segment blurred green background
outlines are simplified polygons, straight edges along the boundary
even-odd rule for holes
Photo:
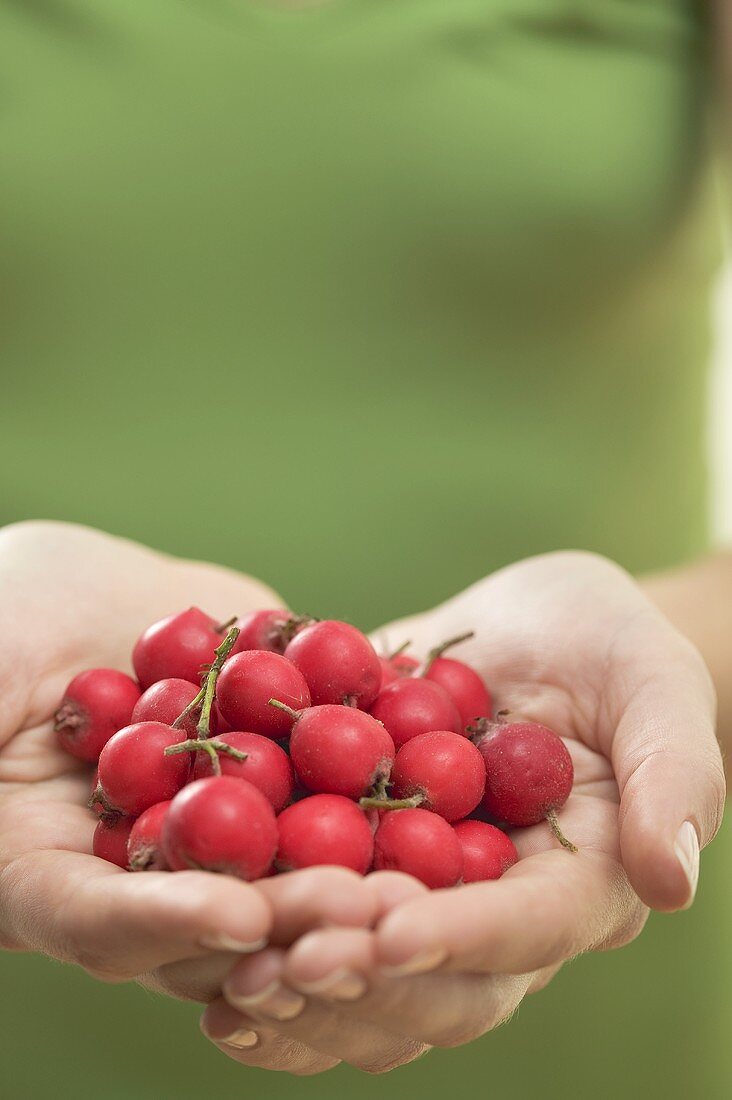
[[[42,516],[85,522],[176,553],[219,561],[261,576],[303,611],[348,618],[366,627],[438,601],[509,560],[567,545],[599,550],[636,572],[689,560],[709,544],[706,445],[708,298],[718,263],[719,237],[705,145],[709,29],[692,0],[450,0],[337,0],[299,13],[226,0],[121,0],[112,7],[91,0],[8,0],[0,6],[0,236],[2,399],[0,406],[0,522]],[[196,1007],[166,1002],[132,986],[109,988],[54,963],[18,955],[0,958],[0,1081],[9,1095],[36,1100],[101,1093],[107,1099],[353,1096],[496,1096],[726,1098],[730,1083],[730,827],[704,858],[699,899],[690,913],[653,919],[641,939],[623,951],[577,960],[498,1032],[460,1051],[440,1052],[376,1082],[343,1068],[320,1079],[293,1080],[229,1064],[195,1032]]]

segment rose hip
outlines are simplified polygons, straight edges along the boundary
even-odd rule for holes
[[[375,836],[374,870],[398,870],[411,875],[432,889],[453,886],[461,879],[463,868],[462,848],[454,830],[442,817],[427,810],[416,808],[391,811],[384,814]]]
[[[137,816],[154,804],[171,799],[188,780],[191,766],[190,754],[165,755],[165,749],[180,742],[183,738],[180,731],[158,722],[141,722],[126,727],[114,735],[102,750],[99,762],[99,782],[105,807],[125,814]]]
[[[269,738],[256,733],[233,731],[217,738],[217,742],[229,745],[247,755],[242,762],[226,755],[220,755],[219,762],[222,774],[245,779],[262,792],[272,805],[275,813],[279,813],[291,801],[294,784],[293,770],[289,758],[282,748]],[[197,753],[192,776],[196,779],[204,778],[213,774],[212,758],[203,753]]]
[[[127,870],[128,863],[127,846],[131,830],[134,824],[135,818],[115,815],[101,817],[96,827],[93,838],[93,854],[97,857],[105,860]]]
[[[307,626],[290,642],[285,651],[285,657],[298,667],[307,681],[313,705],[344,704],[367,709],[377,696],[381,685],[382,671],[379,658],[370,642],[362,632],[349,624],[334,620],[324,620]]]
[[[164,870],[169,869],[162,850],[162,829],[171,801],[164,801],[150,807],[139,816],[132,826],[127,845],[128,864],[131,871]]]
[[[297,777],[304,786],[316,793],[338,794],[355,800],[368,794],[372,787],[388,777],[395,753],[393,741],[381,724],[364,712],[348,706],[322,705],[312,707],[297,714],[290,738],[290,754]]]
[[[507,869],[518,861],[518,854],[511,838],[494,826],[477,820],[465,820],[455,823],[454,829],[462,848],[464,864],[463,882],[467,883],[498,879]]]
[[[162,838],[165,857],[172,870],[199,869],[231,874],[248,881],[262,877],[270,870],[277,846],[277,823],[271,804],[257,788],[245,780],[227,775],[196,780],[174,798],[164,821]]]
[[[130,722],[133,709],[140,697],[139,687],[128,675],[112,669],[100,668],[85,671],[73,678],[66,689],[63,699],[55,714],[55,730],[64,749],[77,758],[91,762],[96,762],[103,747],[113,734]]]
[[[310,619],[296,616],[284,609],[254,611],[237,621],[240,633],[234,648],[234,653],[250,650],[265,650],[283,654],[287,646],[297,632],[310,622]]]
[[[485,768],[480,752],[467,738],[448,731],[435,731],[423,734],[408,741],[397,752],[391,776],[393,798],[400,800],[415,799],[415,804],[438,814],[451,822],[467,816],[480,803],[485,787]]]
[[[182,679],[171,678],[157,681],[142,694],[132,713],[131,722],[152,721],[172,725],[197,696],[200,689],[196,684]],[[188,714],[179,727],[187,736],[195,736],[196,732],[197,713],[195,711]]]
[[[213,662],[216,648],[225,636],[226,628],[198,608],[192,607],[154,623],[140,636],[133,649],[133,663],[137,677],[144,690],[159,680],[174,678],[199,683],[204,669]]]
[[[530,826],[547,819],[557,839],[570,850],[577,850],[563,835],[557,821],[557,812],[567,801],[572,788],[574,774],[571,756],[563,742],[551,729],[536,722],[499,721],[495,723],[481,723],[476,741],[486,767],[486,783],[483,806],[492,817],[511,826]]]
[[[370,709],[370,714],[384,725],[398,748],[414,737],[436,730],[448,730],[458,734],[464,732],[458,708],[448,694],[438,685],[422,678],[399,679],[381,691]]]
[[[366,816],[352,800],[338,795],[318,794],[300,801],[284,810],[278,818],[279,843],[275,863],[279,870],[290,870],[319,865],[336,865],[350,868],[364,875],[371,865],[374,847],[372,830]]]
[[[217,684],[217,702],[224,719],[236,730],[247,730],[277,739],[289,734],[293,719],[287,711],[271,707],[268,702],[273,698],[280,700],[289,708],[296,711],[309,707],[311,700],[307,684],[301,672],[286,658],[273,652],[252,650],[236,654],[225,663]]]

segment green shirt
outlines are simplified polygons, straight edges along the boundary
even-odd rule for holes
[[[7,0],[0,4],[0,210],[3,394],[0,416],[0,522],[39,515],[87,522],[184,555],[218,560],[260,576],[304,611],[350,618],[364,626],[437,602],[502,563],[567,545],[599,550],[636,571],[680,562],[703,549],[708,539],[705,443],[708,294],[720,251],[704,141],[707,29],[693,0],[327,0],[319,7],[288,10],[236,0]],[[700,902],[690,914],[654,922],[641,941],[623,953],[582,960],[525,1005],[514,1024],[461,1051],[441,1052],[377,1083],[346,1069],[309,1081],[241,1069],[218,1056],[193,1030],[196,1011],[129,987],[112,989],[42,960],[5,957],[1,1008],[3,1071],[23,1098],[103,1094],[106,1099],[353,1096],[421,1097],[430,1089],[467,1100],[479,1089],[500,1096],[722,1095],[722,1043],[717,1041],[725,972],[720,963],[722,885],[720,844],[705,863]]]

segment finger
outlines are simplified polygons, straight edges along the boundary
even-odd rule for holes
[[[305,1044],[236,1011],[222,997],[208,1005],[201,1018],[201,1030],[224,1054],[241,1064],[273,1071],[281,1071],[300,1076],[308,1076],[324,1072],[339,1064],[339,1060],[312,1049]]]
[[[227,876],[198,872],[129,874],[93,857],[72,852],[41,851],[18,857],[5,867],[0,878],[0,929],[5,942],[81,965],[96,977],[114,981],[127,980],[163,964],[217,950],[245,953],[259,949],[265,943],[272,924],[271,906],[259,891],[252,886]]]
[[[375,931],[378,963],[397,975],[428,972],[441,966],[449,970],[522,974],[555,964],[591,948],[608,947],[628,940],[641,928],[646,912],[631,888],[615,855],[592,846],[597,836],[613,835],[615,809],[612,804],[576,795],[566,806],[562,824],[579,846],[579,852],[572,855],[559,848],[524,857],[499,880],[468,885],[410,900],[386,916]],[[535,826],[523,843],[538,847],[544,826]]]
[[[428,893],[427,887],[410,875],[395,871],[376,871],[369,874],[366,880],[376,896],[377,909],[375,919],[381,919],[385,914],[404,902],[418,896],[423,896]]]
[[[510,1016],[523,998],[532,980],[532,975],[432,974],[393,978],[377,973],[373,934],[364,930],[329,929],[310,933],[293,946],[286,956],[282,977],[289,986],[306,995],[311,1003],[316,999],[341,1006],[341,1020],[348,1016],[431,1046],[451,1047],[469,1042],[495,1027]],[[239,975],[250,968],[248,961],[238,964]]]
[[[609,728],[614,731],[610,753],[621,794],[620,822],[622,859],[635,890],[650,907],[668,911],[689,906],[694,899],[699,872],[699,852],[715,835],[722,819],[725,785],[721,756],[715,735],[715,702],[709,674],[695,650],[668,625],[654,620],[650,629],[644,620],[644,633],[640,635],[641,623],[614,656],[608,687]]]
[[[370,925],[378,917],[379,894],[372,884],[369,877],[365,878],[346,868],[333,866],[323,866],[294,871],[260,880],[255,887],[272,908],[273,920],[270,942],[287,946],[305,932],[315,927],[332,924],[360,927]]]
[[[305,996],[286,984],[283,976],[285,951],[275,948],[267,948],[251,959],[252,966],[242,967],[238,963],[224,982],[223,994],[229,1004],[251,1019],[256,1020],[331,1057],[340,1059],[367,1072],[384,1072],[414,1060],[424,1052],[424,1044],[388,1031],[377,1025],[351,1017],[342,1011],[342,1006],[335,1006]]]

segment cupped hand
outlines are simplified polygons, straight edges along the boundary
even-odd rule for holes
[[[575,855],[559,847],[546,823],[513,834],[522,859],[499,880],[429,893],[416,886],[412,897],[388,899],[376,930],[320,929],[304,936],[289,950],[271,948],[237,963],[224,984],[224,997],[210,1004],[203,1016],[204,1031],[227,1053],[241,1062],[305,1073],[319,1072],[341,1060],[371,1071],[383,1071],[413,1059],[433,1045],[452,1046],[470,1041],[510,1015],[525,994],[543,987],[564,961],[581,952],[621,946],[640,933],[649,906],[668,911],[690,905],[699,873],[699,850],[713,838],[721,819],[725,788],[720,754],[715,737],[715,699],[709,676],[698,653],[659,613],[629,576],[607,560],[582,553],[560,553],[529,560],[498,572],[437,609],[385,629],[380,636],[386,651],[409,639],[419,655],[448,637],[473,629],[476,636],[454,653],[476,666],[494,690],[498,707],[548,724],[564,737],[575,763],[575,788],[560,817],[563,830],[580,849]]]
[[[235,956],[261,948],[265,942],[285,944],[325,921],[354,926],[371,924],[378,909],[375,894],[366,883],[343,869],[320,869],[252,885],[224,876],[198,872],[129,874],[90,854],[95,820],[86,808],[92,771],[58,747],[50,719],[69,679],[83,667],[106,666],[127,670],[133,641],[151,621],[195,603],[223,620],[254,607],[280,602],[266,587],[228,570],[169,558],[125,541],[72,525],[33,522],[0,529],[0,947],[38,951],[80,965],[99,978],[114,981],[136,978],[173,995],[208,1000],[216,993]]]

